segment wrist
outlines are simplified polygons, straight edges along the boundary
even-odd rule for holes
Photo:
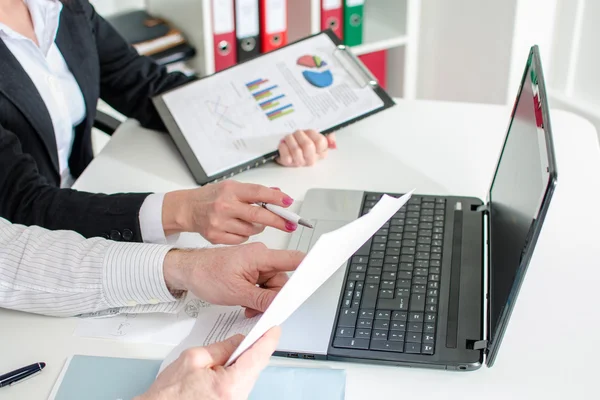
[[[163,276],[167,287],[172,296],[176,298],[181,298],[187,289],[186,282],[186,271],[190,264],[187,260],[191,251],[181,250],[170,250],[165,257],[163,267]]]
[[[187,227],[189,219],[187,216],[188,204],[187,196],[189,191],[183,190],[170,192],[165,194],[163,202],[162,215],[162,224],[165,236],[190,231]]]

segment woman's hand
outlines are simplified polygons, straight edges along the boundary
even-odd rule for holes
[[[323,135],[314,130],[299,130],[287,136],[280,142],[278,148],[280,156],[276,160],[280,165],[288,167],[293,167],[310,166],[319,160],[325,158],[329,149],[336,149],[336,143],[335,134]]]
[[[268,226],[287,232],[292,232],[297,229],[297,225],[261,207],[253,204],[263,202],[289,208],[294,200],[279,190],[254,184],[242,183],[231,180],[227,180],[217,183],[206,185],[197,189],[170,192],[165,195],[163,203],[162,216],[163,228],[166,236],[182,232],[197,232],[213,244],[240,244],[247,241],[249,237],[262,232]]]

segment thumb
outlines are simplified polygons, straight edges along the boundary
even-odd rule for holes
[[[204,347],[204,349],[207,355],[207,366],[220,366],[224,365],[231,355],[235,350],[241,343],[245,336],[239,334],[228,338],[225,341],[214,343],[208,346]]]
[[[275,298],[277,294],[275,291],[261,288],[250,284],[247,290],[246,303],[242,305],[246,307],[260,312],[264,312],[269,306]]]
[[[328,143],[328,148],[331,149],[337,149],[337,145],[335,135],[336,134],[332,133],[326,136]]]

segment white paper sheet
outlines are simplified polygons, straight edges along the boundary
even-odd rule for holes
[[[178,312],[174,314],[155,313],[143,314],[122,314],[105,318],[86,318],[80,319],[74,332],[74,336],[102,338],[132,342],[145,342],[172,345],[180,343],[189,333],[192,329],[199,313],[211,305],[190,295],[186,299]]]
[[[239,307],[213,306],[202,311],[188,337],[176,346],[165,359],[160,368],[159,373],[179,357],[182,352],[189,348],[207,346],[213,343],[222,341],[237,334],[247,335],[261,317],[246,318],[244,309]]]
[[[385,195],[372,209],[369,213],[346,225],[334,231],[322,235],[317,241],[289,280],[263,315],[248,319],[246,324],[243,324],[243,312],[238,311],[237,318],[226,331],[227,335],[218,335],[221,340],[238,333],[243,333],[250,326],[255,324],[242,342],[229,359],[226,365],[230,365],[247,349],[271,328],[280,325],[299,307],[340,267],[389,219],[408,201],[414,191],[407,194],[398,199]],[[209,340],[208,332],[214,329],[222,329],[226,324],[218,323],[219,315],[232,310],[223,311],[210,309],[207,314],[200,315],[192,332],[165,360],[161,366],[161,371],[179,356],[182,351],[190,347],[201,346],[212,343],[217,340]]]

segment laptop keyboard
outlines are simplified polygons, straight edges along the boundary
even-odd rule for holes
[[[444,198],[413,196],[372,238],[355,253],[351,260],[332,347],[341,348],[431,355],[435,354],[435,344],[446,202]],[[383,195],[366,192],[361,215],[367,214]]]

